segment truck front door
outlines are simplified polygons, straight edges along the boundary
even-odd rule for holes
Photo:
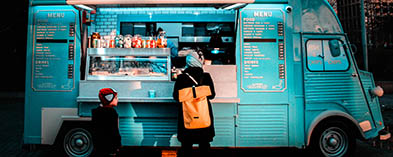
[[[306,115],[306,128],[310,128],[308,126],[313,119],[313,114],[328,110],[339,110],[350,114],[361,126],[367,137],[368,131],[373,128],[375,128],[374,120],[365,95],[356,65],[346,43],[345,36],[343,35],[321,35],[303,34],[304,58],[304,80]]]

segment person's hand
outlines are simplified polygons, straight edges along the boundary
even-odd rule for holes
[[[179,51],[178,52],[178,57],[184,57],[188,54],[187,51],[188,50],[181,50]]]
[[[186,50],[182,50],[178,51],[178,56],[180,57],[184,57],[188,55],[190,53],[196,51],[192,49],[188,49]]]

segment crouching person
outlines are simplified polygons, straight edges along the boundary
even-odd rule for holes
[[[118,101],[117,92],[110,88],[104,88],[99,91],[99,98],[101,103],[99,107],[92,109],[92,114],[93,132],[92,134],[93,138],[93,142],[95,151],[93,152],[92,156],[114,156],[118,155],[118,152],[121,145],[121,137],[119,131],[119,117],[117,111],[112,107],[117,106]]]

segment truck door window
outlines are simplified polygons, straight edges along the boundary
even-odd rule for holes
[[[323,61],[322,46],[322,42],[319,40],[309,40],[307,43],[307,61],[308,69],[311,71],[323,71],[324,68]]]
[[[349,65],[348,59],[344,49],[343,47],[343,43],[338,40],[335,39],[331,40],[308,40],[306,44],[307,56],[307,68],[311,71],[344,71],[348,69]]]
[[[325,71],[340,71],[347,70],[349,66],[349,63],[345,52],[343,46],[342,42],[341,42],[337,40],[323,40],[324,50],[324,59]],[[328,45],[331,45],[332,41],[335,43],[333,47]]]

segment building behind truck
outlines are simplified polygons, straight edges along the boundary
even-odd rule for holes
[[[391,75],[387,75],[385,74],[393,72],[392,68],[381,63],[387,62],[393,58],[393,56],[391,52],[393,48],[393,33],[392,29],[393,25],[392,19],[393,15],[393,0],[364,0],[365,8],[365,21],[367,37],[368,55],[370,66],[370,70],[374,75],[377,80],[375,81],[387,81],[393,79]],[[349,40],[358,48],[357,53],[354,54],[359,64],[359,68],[363,68],[362,53],[360,33],[360,21],[360,0],[350,1],[348,0],[336,1],[337,9],[337,14],[342,24],[344,31],[348,34]],[[383,83],[391,86],[391,81]],[[389,92],[392,91],[391,87],[390,89],[385,89]]]
[[[215,84],[216,98],[212,101],[216,133],[211,147],[231,147],[235,148],[264,147],[280,147],[313,148],[320,154],[326,156],[339,156],[351,154],[355,147],[355,139],[389,138],[391,134],[382,134],[384,125],[377,96],[381,96],[382,89],[375,87],[372,73],[358,69],[347,38],[335,13],[327,1],[323,0],[302,1],[298,0],[251,0],[199,1],[185,0],[180,3],[172,0],[141,1],[129,0],[103,0],[99,1],[87,0],[31,0],[29,7],[29,18],[27,46],[24,145],[60,145],[68,156],[88,156],[93,150],[91,122],[91,109],[96,108],[99,102],[97,94],[101,88],[110,87],[118,91],[119,103],[116,109],[120,118],[119,126],[123,146],[174,147],[181,146],[176,137],[177,115],[177,105],[172,96],[173,87],[176,77],[184,68],[185,59],[184,54],[193,49],[202,49],[209,62],[203,68],[212,75]],[[144,47],[150,43],[162,43],[169,40],[179,48],[178,56],[172,57],[170,48],[160,47],[152,48]],[[167,34],[159,42],[154,33],[159,28],[163,28]]]

